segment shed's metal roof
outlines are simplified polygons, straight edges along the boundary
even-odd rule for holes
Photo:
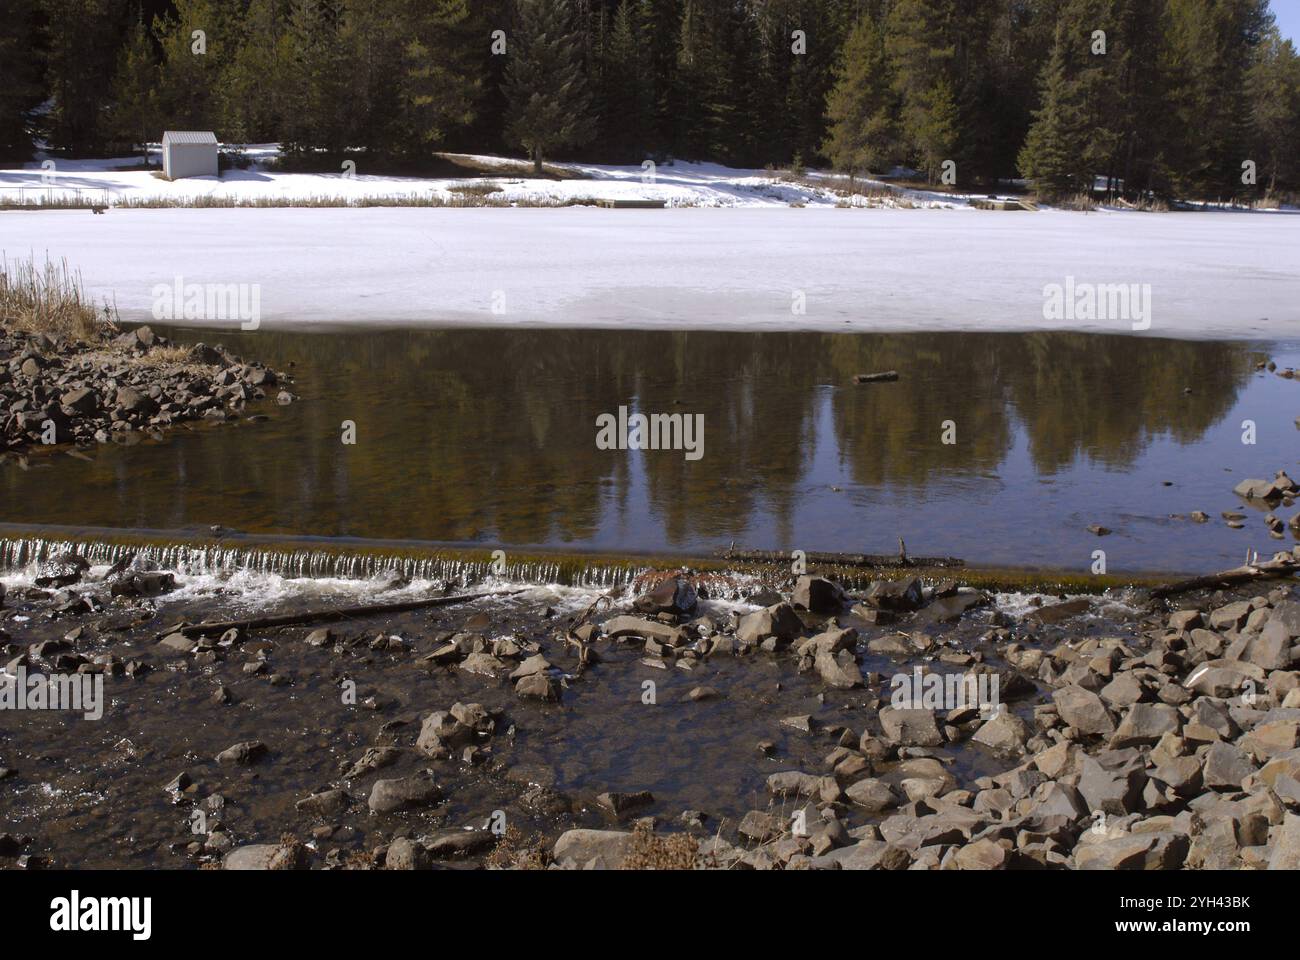
[[[179,144],[217,144],[217,139],[212,131],[166,131],[163,135],[162,144],[174,143]]]

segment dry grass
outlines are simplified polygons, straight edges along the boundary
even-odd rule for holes
[[[192,367],[197,370],[203,369],[203,365],[195,363],[191,356],[191,348],[175,344],[170,344],[165,346],[155,346],[138,357],[137,363],[141,365],[158,367],[177,366]]]
[[[0,257],[0,323],[17,329],[50,334],[90,341],[97,339],[116,326],[116,311],[107,303],[98,308],[85,293],[80,274],[71,270],[65,259],[56,263],[47,260],[40,269],[33,259],[9,261]]]
[[[386,207],[461,208],[496,207],[554,208],[596,204],[595,198],[564,198],[534,197],[511,200],[496,196],[502,189],[454,187],[449,195],[437,194],[416,194],[349,197],[333,195],[316,195],[296,197],[248,197],[201,195],[186,197],[130,197],[117,202],[118,207],[142,209],[190,208],[363,208]]]
[[[544,838],[538,833],[527,839],[522,831],[513,825],[508,825],[505,832],[483,863],[489,869],[503,869],[538,870],[546,869],[551,859],[548,846]]]
[[[628,870],[694,870],[698,863],[698,841],[693,837],[682,832],[660,836],[656,835],[648,824],[640,823],[635,826],[621,869]]]
[[[1059,197],[1055,201],[1055,205],[1060,209],[1086,212],[1096,210],[1097,204],[1091,195],[1085,192],[1080,192],[1073,195]]]
[[[75,196],[38,196],[34,199],[15,200],[8,197],[0,197],[0,210],[11,211],[69,210],[73,209],[86,210],[102,209],[107,206],[107,200],[101,197]]]

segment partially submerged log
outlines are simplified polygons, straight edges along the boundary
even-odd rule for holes
[[[389,603],[382,603],[246,619],[202,623],[180,627],[173,631],[190,637],[220,635],[231,629],[240,629],[248,631],[276,627],[328,622],[406,612],[418,609],[448,606],[485,598],[511,596],[525,591],[515,591],[471,594]]]
[[[891,382],[899,380],[899,375],[896,371],[890,371],[865,374],[861,373],[853,376],[853,383],[860,384],[878,382]]]
[[[1200,589],[1217,589],[1257,580],[1274,579],[1293,575],[1300,570],[1300,560],[1280,554],[1271,560],[1249,564],[1215,574],[1197,577],[1156,587],[1151,590],[1152,598],[1164,598]]]
[[[809,565],[878,568],[896,568],[900,566],[929,567],[961,567],[965,565],[962,559],[951,557],[908,557],[900,537],[900,555],[881,555],[834,553],[805,553],[804,558]],[[728,561],[789,566],[793,558],[789,553],[777,551],[757,551],[729,549],[720,553],[721,558]]]

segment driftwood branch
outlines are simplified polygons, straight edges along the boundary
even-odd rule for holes
[[[247,619],[200,623],[181,627],[175,631],[187,636],[202,636],[219,635],[230,629],[254,630],[275,627],[320,623],[397,613],[426,608],[448,606],[484,598],[509,596],[524,592],[520,590],[504,592],[470,594],[381,604],[373,604]]]
[[[1152,588],[1151,596],[1155,598],[1164,598],[1200,589],[1217,589],[1257,580],[1272,579],[1289,576],[1300,570],[1300,560],[1275,559],[1268,561],[1249,564],[1215,574],[1197,577]]]
[[[829,566],[836,565],[841,566],[875,568],[895,568],[901,566],[930,567],[961,567],[965,565],[962,559],[950,557],[907,557],[905,547],[900,539],[900,555],[883,555],[824,553],[806,553],[805,558],[809,565]],[[778,551],[754,551],[729,549],[720,553],[721,559],[739,562],[773,564],[788,566],[792,559],[790,554]]]

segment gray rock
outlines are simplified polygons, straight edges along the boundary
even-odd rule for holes
[[[790,641],[802,631],[803,626],[792,606],[786,603],[781,603],[749,614],[741,618],[737,631],[738,638],[745,644],[759,644],[770,638],[782,641]]]
[[[390,843],[387,849],[384,866],[389,870],[414,870],[427,869],[430,859],[427,852],[423,846],[407,838],[397,838]]]
[[[1248,756],[1242,749],[1230,743],[1217,742],[1212,744],[1204,757],[1202,772],[1204,786],[1211,789],[1221,789],[1240,790],[1244,779],[1256,771]]]
[[[923,601],[923,590],[920,580],[915,577],[897,581],[873,581],[869,586],[865,596],[868,603],[879,608],[898,611],[914,610],[920,607]]]
[[[1177,734],[1181,729],[1181,718],[1176,707],[1162,703],[1135,703],[1130,707],[1110,740],[1110,747],[1119,748],[1157,743],[1164,734]]]
[[[295,807],[300,812],[317,816],[324,816],[336,813],[346,808],[349,802],[349,797],[345,791],[337,789],[330,789],[311,795],[296,802]]]
[[[821,577],[801,576],[796,582],[792,596],[793,605],[816,614],[835,614],[841,610],[846,601],[844,593],[838,584]]]
[[[1111,870],[1155,870],[1174,869],[1184,862],[1190,845],[1188,835],[1171,832],[1153,832],[1141,834],[1130,834],[1102,841],[1076,846],[1073,856],[1076,868],[1082,870],[1104,869]]]
[[[775,796],[788,797],[817,797],[820,791],[821,778],[805,772],[791,770],[774,773],[768,776],[766,786],[769,793]]]
[[[1139,809],[1142,792],[1147,782],[1142,759],[1135,751],[1104,751],[1095,757],[1084,755],[1081,760],[1081,772],[1078,789],[1091,811],[1114,816],[1122,816]]]
[[[444,828],[423,840],[423,846],[433,860],[444,860],[476,855],[494,846],[498,838],[491,830]]]
[[[369,809],[374,813],[388,813],[404,809],[428,806],[438,801],[441,797],[441,790],[427,777],[418,776],[405,778],[375,780],[368,803]]]
[[[886,738],[896,744],[907,746],[939,746],[945,741],[938,727],[934,711],[921,709],[899,709],[892,707],[885,707],[879,711],[879,718]]]
[[[224,856],[222,866],[226,870],[266,870],[270,868],[270,862],[279,849],[279,845],[273,844],[253,844],[234,848]]]
[[[606,792],[597,796],[596,801],[598,805],[616,816],[621,817],[633,811],[654,804],[654,798],[651,792],[645,790],[630,793],[616,792]]]
[[[580,866],[598,858],[610,869],[618,869],[625,859],[632,836],[631,832],[607,830],[577,829],[567,831],[558,838],[553,848],[553,857],[559,863],[570,859]]]
[[[845,791],[847,798],[855,804],[874,814],[896,807],[900,801],[892,788],[885,781],[874,778],[866,778],[850,785]]]
[[[681,577],[664,580],[636,599],[633,605],[636,610],[645,613],[669,613],[677,615],[687,615],[695,609],[698,597],[696,589],[688,580]]]
[[[1004,708],[996,711],[993,716],[980,726],[972,738],[974,742],[980,743],[996,751],[1017,755],[1023,754],[1026,742],[1030,735],[1030,730],[1023,720]]]
[[[561,685],[552,677],[546,674],[537,673],[526,676],[519,680],[515,687],[516,694],[521,698],[541,700],[547,702],[558,702],[561,698]]]
[[[1273,849],[1268,861],[1268,870],[1300,870],[1300,815],[1287,812],[1278,828],[1272,845]]]
[[[260,741],[252,740],[237,743],[227,748],[216,755],[217,762],[225,764],[248,764],[263,756],[267,751],[266,745]]]
[[[773,814],[763,811],[748,811],[737,826],[737,831],[739,835],[758,843],[765,843],[780,838],[783,833],[783,821]]]
[[[829,685],[838,689],[849,689],[863,686],[864,682],[859,668],[851,652],[847,650],[841,650],[837,655],[824,651],[818,652],[815,659],[815,667],[822,680]]]
[[[1115,731],[1114,722],[1101,699],[1094,693],[1079,686],[1068,686],[1054,691],[1053,697],[1062,720],[1080,732],[1089,735],[1109,735]]]
[[[440,710],[432,713],[423,720],[416,744],[417,749],[426,756],[446,760],[455,751],[474,742],[475,734],[473,729],[457,720],[450,712]]]
[[[1284,670],[1290,668],[1292,640],[1288,627],[1282,621],[1270,619],[1258,636],[1251,639],[1247,645],[1244,659],[1266,670]]]

